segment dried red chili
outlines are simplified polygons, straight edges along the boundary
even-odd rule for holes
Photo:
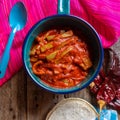
[[[101,86],[101,87],[98,92],[97,95],[97,100],[103,100],[107,103],[111,102],[115,97],[115,91],[116,93],[115,89],[116,90],[115,86],[112,81],[111,81],[106,77],[104,81]]]
[[[109,69],[107,73],[105,74],[103,70],[101,70],[97,77],[95,79],[90,85],[90,88],[91,92],[95,93],[96,95],[97,101],[102,100],[106,102],[106,104],[111,106],[115,109],[120,110],[120,61],[118,56],[112,49],[108,49],[106,50],[110,52],[108,53],[111,53],[112,60],[111,60]]]
[[[90,84],[90,89],[93,93],[97,93],[101,86],[101,84],[104,80],[101,76],[101,74],[99,74],[103,71],[101,70],[100,72],[94,80],[95,81]]]

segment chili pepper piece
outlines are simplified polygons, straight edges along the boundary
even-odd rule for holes
[[[120,99],[120,87],[116,92],[116,97],[119,101]]]
[[[99,86],[99,89],[101,84],[103,81],[104,81],[99,73],[95,79],[94,78],[95,85]]]
[[[91,92],[95,93],[99,92],[98,91],[101,87],[101,85],[104,80],[99,73],[97,76],[91,84],[89,85],[90,87]]]
[[[100,77],[101,75],[101,80],[103,80],[106,76],[106,75],[103,69],[101,69],[99,73]]]
[[[106,78],[104,83],[102,83],[102,85],[97,94],[97,99],[99,100],[103,100],[108,103],[112,101],[115,97],[115,89],[116,91],[114,84],[111,82],[113,81],[111,81],[107,78]]]
[[[120,63],[119,56],[115,53],[116,52],[111,49],[109,49],[110,53],[111,51],[113,55],[112,56],[112,60],[110,65],[110,69],[108,75],[111,75],[111,73],[117,76],[120,76]]]
[[[90,89],[92,93],[96,94],[97,93],[99,89],[95,84],[93,81],[89,86],[90,86]]]

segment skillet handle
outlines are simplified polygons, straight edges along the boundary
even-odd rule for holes
[[[58,0],[58,14],[70,14],[70,0]]]

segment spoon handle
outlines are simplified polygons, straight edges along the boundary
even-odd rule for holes
[[[12,30],[9,37],[8,42],[6,46],[3,54],[0,60],[0,78],[3,78],[6,72],[7,66],[9,61],[10,55],[10,51],[12,44],[16,31],[16,29],[12,29]]]

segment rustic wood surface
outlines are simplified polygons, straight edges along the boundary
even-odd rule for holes
[[[62,95],[56,94],[51,93],[39,87],[29,78],[25,72],[26,71],[22,68],[21,70],[6,83],[0,88],[0,120],[45,120],[45,118],[47,114],[55,105],[57,103],[61,100],[65,98],[72,97],[77,97],[82,98],[86,100],[91,103],[91,104],[96,105],[96,101],[94,97],[92,97],[90,93],[88,88],[82,90],[71,94]],[[120,49],[119,51],[120,41],[119,41],[112,47],[120,56]],[[120,120],[120,114],[119,112],[119,116],[118,120]]]

